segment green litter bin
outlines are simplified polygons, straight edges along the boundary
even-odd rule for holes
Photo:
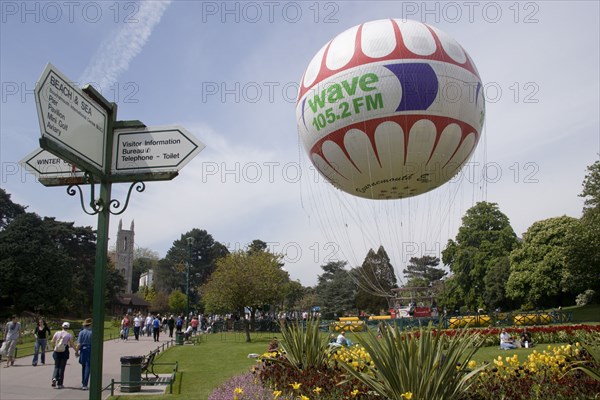
[[[182,332],[176,332],[175,344],[178,345],[183,345],[184,343],[184,333]]]
[[[141,392],[141,365],[144,357],[140,356],[125,356],[120,358],[121,364],[121,392]]]

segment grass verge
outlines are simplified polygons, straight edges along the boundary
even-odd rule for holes
[[[158,358],[156,362],[179,362],[179,369],[174,386],[172,395],[164,395],[152,396],[153,400],[167,399],[188,400],[205,400],[213,390],[231,377],[246,371],[256,363],[255,359],[248,358],[248,354],[253,353],[261,354],[265,352],[273,335],[267,333],[253,335],[252,342],[246,343],[243,334],[235,333],[205,335],[202,342],[195,346],[173,346],[166,351]],[[148,395],[127,395],[110,397],[113,400],[148,400]],[[159,373],[170,373],[168,366],[162,370],[158,367],[154,370]]]

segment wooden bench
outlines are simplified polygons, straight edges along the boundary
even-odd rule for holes
[[[195,336],[191,336],[183,343],[189,343],[195,345],[200,343],[201,341],[202,343],[202,336],[199,334]]]
[[[154,361],[156,356],[159,352],[159,349],[157,349],[152,351],[146,356],[142,362],[141,367],[141,372],[146,374],[145,380],[149,380],[148,375],[149,372],[153,374],[155,378],[158,378],[158,376],[154,371],[154,365],[155,365]]]

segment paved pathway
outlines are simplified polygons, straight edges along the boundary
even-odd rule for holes
[[[4,357],[0,371],[0,400],[51,400],[55,399],[76,400],[89,399],[89,392],[81,390],[81,366],[71,349],[69,360],[65,372],[64,389],[56,389],[51,387],[51,380],[54,367],[54,362],[51,351],[46,353],[46,365],[39,364],[35,367],[31,366],[32,356],[16,358],[14,366],[4,369],[5,361]],[[120,357],[125,356],[141,356],[146,354],[171,340],[167,335],[162,335],[160,342],[154,342],[152,337],[142,336],[138,342],[131,335],[129,341],[115,340],[104,341],[103,354],[103,387],[109,384],[111,379],[120,380],[121,368]],[[106,390],[101,398],[105,398],[111,393]],[[142,391],[148,391],[151,387],[142,386]],[[161,392],[166,386],[159,386]]]

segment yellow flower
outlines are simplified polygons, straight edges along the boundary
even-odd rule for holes
[[[352,397],[356,397],[359,393],[359,390],[357,389],[353,390],[351,393]]]
[[[313,389],[313,392],[317,394],[319,394],[322,390],[322,388],[321,387],[317,387]]]
[[[294,390],[299,390],[299,389],[301,385],[301,383],[295,382],[289,385],[292,386]]]
[[[234,390],[234,393],[237,394],[242,394],[244,393],[242,388],[238,387],[237,386]]]
[[[301,400],[310,400],[309,397],[302,395],[301,396]]]
[[[412,392],[406,392],[402,394],[401,393],[401,397],[408,400],[412,399],[413,395]]]
[[[473,360],[470,360],[468,364],[468,368],[473,369],[475,369],[477,365],[477,362]]]
[[[282,395],[282,391],[276,390],[274,392],[273,390],[274,399],[278,399],[277,398]]]

